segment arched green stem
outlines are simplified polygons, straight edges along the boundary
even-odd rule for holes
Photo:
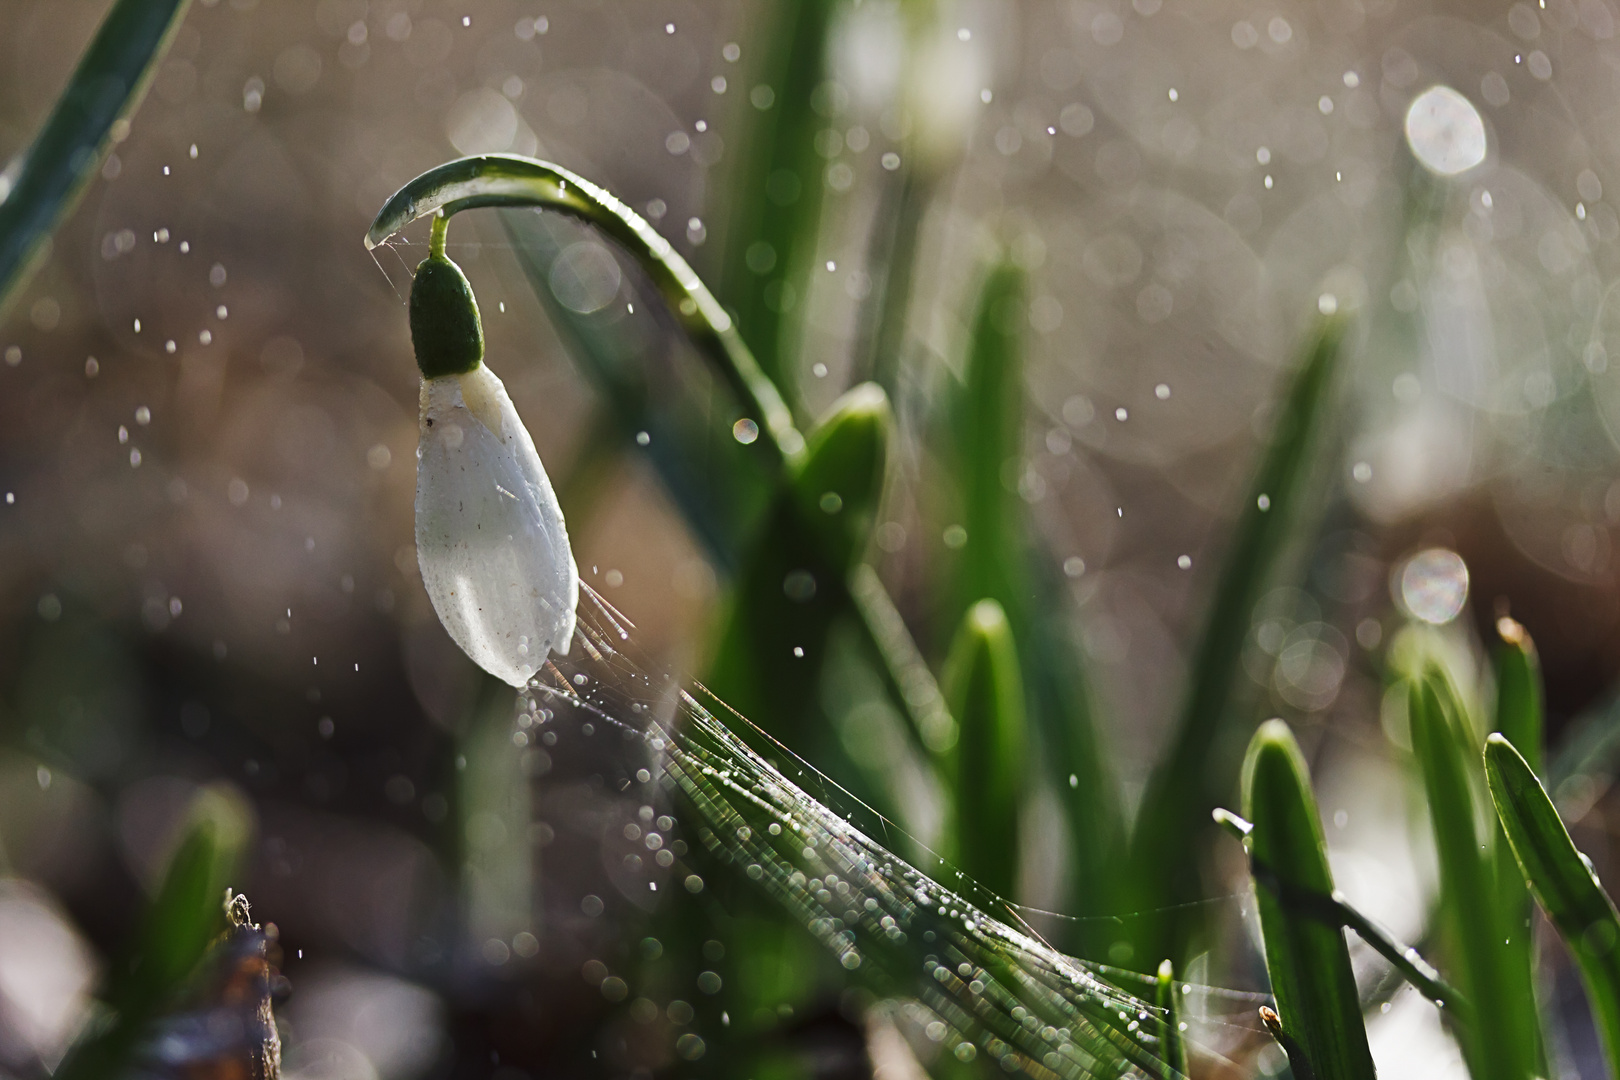
[[[611,193],[556,165],[513,155],[484,155],[458,159],[424,172],[395,193],[378,214],[366,236],[366,248],[373,249],[409,223],[435,213],[433,242],[442,246],[444,224],[460,210],[489,206],[546,208],[582,220],[604,232],[643,266],[694,343],[714,360],[751,417],[757,417],[766,450],[784,464],[799,459],[805,444],[776,385],[767,377],[739,335],[731,318],[687,263],[649,223]]]

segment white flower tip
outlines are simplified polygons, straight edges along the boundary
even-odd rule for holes
[[[575,626],[578,578],[561,510],[533,443],[498,378],[481,365],[472,372],[423,381],[415,529],[422,579],[438,616],[453,640],[483,669],[514,686],[524,687],[552,652],[567,654]]]

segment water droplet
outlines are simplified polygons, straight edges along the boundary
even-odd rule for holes
[[[1269,510],[1271,506],[1271,500],[1268,494],[1261,493],[1257,499],[1257,508],[1263,512]]]
[[[1185,570],[1190,569],[1193,561],[1189,555],[1183,554],[1176,559],[1178,568]]]
[[[758,439],[759,433],[759,428],[756,422],[751,419],[744,417],[735,422],[732,429],[733,435],[737,442],[744,445],[750,445]]]

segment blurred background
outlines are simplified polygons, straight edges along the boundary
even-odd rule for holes
[[[993,267],[1017,276],[1017,293],[986,316],[1022,342],[1012,452],[994,468],[1036,569],[1008,588],[1034,597],[1085,672],[1086,725],[1127,821],[1173,732],[1192,650],[1286,376],[1317,313],[1352,315],[1337,391],[1290,555],[1240,636],[1246,714],[1288,716],[1311,754],[1341,889],[1409,941],[1422,939],[1436,879],[1398,712],[1384,703],[1383,649],[1410,616],[1440,624],[1466,670],[1507,613],[1533,634],[1546,672],[1549,745],[1605,719],[1620,658],[1614,530],[1620,518],[1620,213],[1620,50],[1610,1],[1234,3],[810,0],[602,3],[591,0],[195,0],[128,127],[0,329],[0,1076],[36,1076],[59,1060],[174,847],[188,803],[203,785],[224,781],[251,803],[255,836],[237,885],[280,931],[289,1072],[365,1079],[695,1069],[682,1052],[636,1047],[637,1021],[583,965],[606,950],[657,960],[646,895],[613,899],[615,806],[585,753],[552,752],[446,637],[426,600],[412,547],[416,377],[404,307],[424,228],[368,254],[360,240],[387,196],[419,172],[463,153],[539,155],[607,187],[648,218],[715,288],[808,431],[857,382],[882,384],[898,419],[867,555],[936,670],[967,599],[953,581],[972,548],[955,452],[982,288]],[[678,679],[714,673],[718,693],[928,843],[941,836],[944,803],[869,663],[835,626],[793,722],[727,660],[728,625],[772,522],[768,478],[732,435],[739,408],[681,338],[632,263],[556,218],[484,212],[456,220],[448,247],[478,291],[492,368],[505,380],[561,493],[582,578],[629,619],[641,668]],[[780,1075],[843,1076],[920,1066],[824,978],[787,965],[784,985],[754,990],[755,1038],[789,1045]],[[15,0],[0,7],[0,158],[26,149],[109,5],[95,0]],[[1094,920],[1139,910],[1123,899],[1079,902],[1062,776],[1030,779],[1012,895],[1035,908],[1085,917],[1035,924],[1092,960],[1153,969]],[[1209,843],[1195,869],[1211,902],[1191,979],[1245,992],[1265,988],[1245,931],[1248,879],[1238,848]],[[1407,995],[1372,1020],[1374,1050],[1388,1075],[1438,1076],[1461,1065],[1430,1009]],[[1554,791],[1584,850],[1611,877],[1609,765],[1599,759]],[[1571,975],[1547,958],[1549,1006],[1572,1014],[1559,1059],[1573,1076],[1601,1068]],[[1269,1070],[1247,1014],[1200,1034],[1231,1076]],[[754,947],[741,917],[702,940],[705,970]],[[1456,92],[1409,116],[1415,99],[1438,84]]]

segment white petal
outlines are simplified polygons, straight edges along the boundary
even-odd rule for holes
[[[499,379],[482,364],[471,373],[422,381],[416,516],[417,553],[423,581],[438,616],[452,638],[481,667],[514,686],[523,687],[552,651],[566,655],[572,638],[578,592],[578,577],[560,507],[531,439]]]

